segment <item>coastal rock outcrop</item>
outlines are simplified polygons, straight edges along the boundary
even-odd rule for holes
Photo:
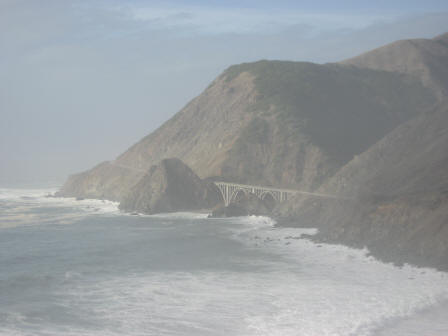
[[[219,194],[213,184],[202,180],[186,165],[180,160],[176,158],[163,159],[159,164],[151,167],[148,171],[121,202],[119,206],[121,210],[128,212],[137,212],[146,214],[150,214],[188,210],[195,210],[208,209],[216,205],[219,201]]]

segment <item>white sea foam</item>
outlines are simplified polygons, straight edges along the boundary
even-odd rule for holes
[[[393,319],[388,323],[379,329],[375,334],[375,336],[395,336],[399,335],[412,336],[417,336],[428,335],[441,336],[448,335],[448,325],[447,321],[448,311],[448,302],[434,306],[419,312],[418,316],[414,315],[400,319]]]
[[[325,272],[319,267],[297,273],[293,270],[280,269],[276,272],[245,273],[215,272],[188,273],[184,272],[157,272],[139,276],[110,279],[87,287],[83,286],[74,288],[69,292],[63,305],[70,305],[87,315],[96,316],[100,324],[110,326],[100,335],[246,335],[287,336],[291,335],[314,336],[354,335],[359,336],[372,335],[378,325],[393,317],[409,315],[424,307],[438,302],[440,293],[446,294],[447,279],[439,274],[428,274],[418,277],[412,269],[397,270],[379,263],[367,265],[351,260],[346,264],[332,260],[331,251],[327,251],[327,257],[322,263],[332,271]],[[94,332],[81,329],[73,330],[72,334],[87,335],[99,335]],[[50,332],[46,330],[47,335],[59,335],[58,331]],[[416,277],[411,281],[409,275]]]
[[[145,215],[148,217],[158,218],[171,219],[203,219],[207,218],[209,214],[208,213],[190,212],[175,212],[171,213],[163,213],[151,215]]]
[[[240,221],[247,229],[232,228],[235,238],[244,243],[250,248],[275,253],[285,258],[286,264],[274,262],[270,266],[281,273],[286,268],[296,267],[307,273],[306,279],[297,279],[304,287],[300,289],[289,283],[288,296],[283,297],[284,302],[278,305],[289,308],[282,312],[273,313],[272,317],[264,316],[248,319],[248,323],[262,335],[294,335],[294,330],[300,335],[373,335],[377,328],[388,321],[410,316],[439,303],[448,300],[448,273],[437,271],[433,269],[419,268],[408,265],[401,267],[383,263],[368,255],[368,249],[359,250],[340,245],[318,244],[301,238],[303,234],[312,235],[317,233],[317,229],[291,228],[277,228],[264,218],[251,217]],[[434,313],[434,320],[440,322],[439,314]],[[293,329],[277,327],[283,326],[296,325]],[[383,335],[390,335],[385,330]],[[301,289],[306,290],[300,295]]]
[[[4,188],[0,188],[0,199],[9,200],[22,200],[28,198],[39,198],[54,194],[57,190],[57,188],[34,189],[22,189]]]
[[[45,327],[45,335],[159,335],[286,336],[374,336],[377,329],[393,319],[409,316],[448,298],[448,277],[446,273],[406,266],[400,268],[380,262],[366,255],[367,250],[357,250],[338,245],[318,244],[297,237],[314,231],[307,229],[284,229],[273,227],[270,219],[251,217],[226,222],[236,238],[245,244],[248,249],[257,249],[262,253],[271,252],[281,257],[275,260],[261,262],[259,271],[196,271],[192,272],[160,271],[114,277],[94,282],[79,282],[62,292],[63,301],[57,303],[83,313],[81,319],[95,317],[95,322],[104,327],[100,332],[80,326],[62,330]],[[83,275],[68,272],[64,276],[69,279]],[[246,226],[246,230],[240,230],[240,226]]]
[[[111,335],[158,335],[293,336],[371,336],[392,321],[410,316],[448,299],[448,274],[429,269],[416,268],[408,265],[399,268],[367,256],[367,250],[358,250],[336,245],[318,244],[300,238],[304,234],[316,234],[316,229],[281,228],[275,227],[275,222],[267,217],[250,216],[241,218],[200,220],[203,225],[217,225],[217,235],[222,233],[239,242],[254,256],[267,256],[252,259],[244,270],[210,270],[172,271],[160,269],[91,279],[81,272],[67,270],[63,275],[64,281],[70,282],[70,286],[65,286],[55,296],[59,307],[70,307],[81,321],[90,321],[86,327],[81,324],[58,325],[26,320],[26,325],[30,332],[0,326],[0,335],[67,335]],[[202,219],[204,214],[181,213],[150,216],[154,218],[179,219]],[[25,317],[17,313],[8,313],[7,321],[22,324]],[[80,201],[62,199],[61,203],[73,202],[72,206],[92,205],[89,200]],[[89,208],[75,213],[97,213]],[[24,216],[27,205],[16,210]],[[193,236],[182,235],[183,242]],[[58,199],[49,200],[53,207]],[[214,254],[213,250],[204,250],[204,253]],[[408,335],[399,331],[393,335]],[[192,226],[182,226],[185,231]]]
[[[74,198],[69,198],[55,197],[51,196],[57,191],[57,188],[37,189],[22,189],[0,188],[0,200],[5,206],[0,215],[0,228],[11,227],[22,225],[34,225],[57,221],[60,224],[67,224],[89,215],[114,215],[119,214],[118,203],[110,201],[90,199],[77,200]],[[70,211],[62,212],[41,211],[47,209],[65,209]]]

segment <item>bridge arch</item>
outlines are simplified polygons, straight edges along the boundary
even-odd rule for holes
[[[248,193],[245,189],[239,188],[240,189],[235,189],[235,190],[230,198],[229,203],[231,203],[240,200],[243,196],[245,199],[248,195]]]
[[[268,209],[269,210],[273,210],[276,205],[279,201],[272,192],[268,191],[265,192],[264,191],[260,197],[260,198]]]
[[[217,187],[219,192],[220,198],[226,207],[229,203],[229,194],[228,190],[229,188],[225,186],[220,186],[222,185],[215,184]]]
[[[300,191],[293,190],[281,189],[269,187],[256,186],[239,184],[234,183],[224,182],[215,181],[214,183],[218,188],[220,192],[221,198],[224,202],[224,205],[227,206],[238,197],[241,197],[242,193],[247,197],[250,193],[256,195],[259,199],[263,200],[264,199],[271,204],[275,204],[280,203],[287,200],[291,195],[295,194]],[[309,194],[311,193],[301,192],[304,193]]]

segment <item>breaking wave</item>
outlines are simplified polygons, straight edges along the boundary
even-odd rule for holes
[[[0,294],[0,335],[43,335],[47,336],[66,335],[134,335],[317,336],[435,335],[447,325],[442,316],[447,316],[448,274],[431,269],[418,268],[407,265],[399,267],[383,263],[369,256],[367,249],[359,250],[337,245],[317,244],[302,237],[316,233],[317,229],[279,228],[269,217],[253,216],[239,218],[207,219],[206,214],[188,213],[163,214],[154,216],[121,216],[116,203],[106,201],[65,199],[46,197],[52,190],[26,190],[0,189],[1,225],[9,228],[0,235]],[[77,223],[69,226],[33,225],[44,223],[62,224]],[[427,314],[428,309],[436,309],[435,313]]]

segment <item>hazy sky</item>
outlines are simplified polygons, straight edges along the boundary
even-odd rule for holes
[[[302,60],[322,63],[341,60],[397,39],[435,36],[448,30],[448,1],[394,0],[258,1],[208,1],[76,0],[0,0],[0,186],[52,181],[61,183],[68,174],[89,168],[101,161],[113,159],[135,142],[156,128],[202,91],[212,80],[231,64],[264,59]]]

